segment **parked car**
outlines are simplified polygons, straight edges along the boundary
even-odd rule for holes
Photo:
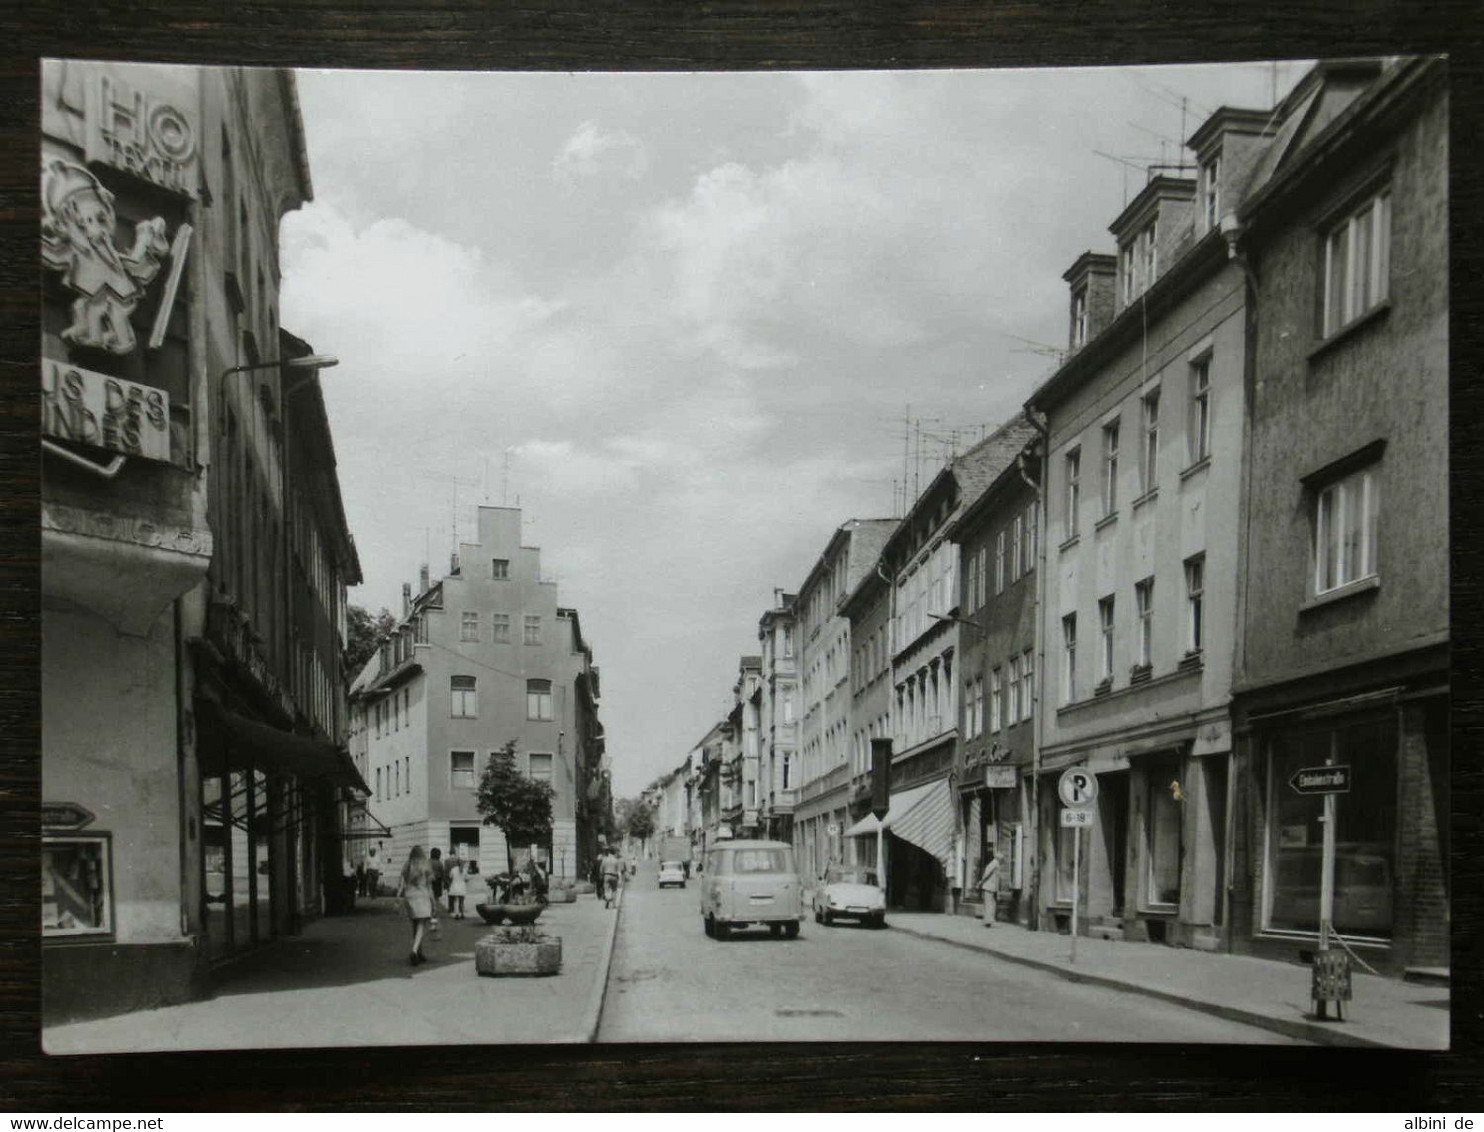
[[[827,925],[843,919],[851,919],[873,928],[880,928],[885,926],[885,894],[879,885],[876,869],[865,866],[830,865],[814,891],[812,902],[815,921]]]
[[[658,887],[663,888],[669,885],[673,885],[684,888],[686,884],[686,876],[683,863],[679,861],[671,860],[661,862],[658,874]]]
[[[793,846],[777,841],[732,839],[720,842],[706,854],[700,906],[706,936],[725,940],[732,929],[765,924],[775,936],[798,937],[803,917],[803,886],[795,866]]]

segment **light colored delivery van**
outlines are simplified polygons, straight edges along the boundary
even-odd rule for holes
[[[701,882],[701,911],[706,935],[724,940],[733,928],[766,924],[774,935],[798,936],[803,916],[803,885],[796,871],[793,847],[785,842],[767,840],[729,840],[718,843],[707,851]]]

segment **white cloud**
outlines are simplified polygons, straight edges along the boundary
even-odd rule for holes
[[[570,191],[578,182],[604,176],[614,176],[631,181],[641,179],[649,166],[643,145],[631,134],[622,130],[603,132],[594,121],[585,121],[565,142],[553,162],[553,171],[557,181]]]

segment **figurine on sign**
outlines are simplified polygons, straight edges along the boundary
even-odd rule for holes
[[[63,273],[63,282],[79,296],[72,305],[73,321],[60,335],[69,345],[99,348],[115,354],[128,354],[137,344],[129,319],[170,250],[163,218],[155,217],[136,224],[132,249],[122,253],[114,244],[115,214],[112,195],[86,168],[56,159],[47,165],[43,174],[42,260],[47,267]]]

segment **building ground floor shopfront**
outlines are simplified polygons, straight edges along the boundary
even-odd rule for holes
[[[178,641],[173,608],[144,635],[125,635],[87,613],[49,610],[43,618],[43,816],[42,867],[43,1017],[46,1025],[186,1001],[209,993],[214,968],[299,929],[349,887],[343,878],[348,854],[341,823],[347,797],[361,782],[345,751],[243,714],[244,705],[222,706],[219,682],[205,699],[189,693],[214,680]]]
[[[957,836],[954,795],[947,776],[891,792],[888,813],[880,820],[868,812],[844,830],[851,847],[852,862],[876,868],[879,876],[884,875],[888,909],[941,912],[952,911],[957,898],[955,857]]]
[[[1230,815],[1233,777],[1229,719],[1224,711],[1126,729],[1104,741],[1081,741],[1075,750],[1043,750],[1043,771],[1037,794],[1040,928],[1066,932],[1071,928],[1074,874],[1078,893],[1079,932],[1089,935],[1217,950],[1224,948],[1229,914],[1227,891],[1230,878]],[[1098,792],[1090,828],[1062,827],[1057,785],[1063,770],[1080,765],[1097,776]]]
[[[992,847],[1000,866],[996,916],[1000,921],[1031,925],[1033,908],[1029,898],[1028,827],[1026,816],[1032,812],[1030,768],[1004,763],[967,768],[957,787],[958,818],[962,849],[962,896],[956,909],[963,915],[983,916],[983,896],[978,882]]]
[[[799,804],[790,823],[791,840],[795,847],[796,865],[801,875],[810,880],[816,879],[823,874],[827,866],[833,863],[855,863],[850,855],[851,847],[844,833],[850,825],[849,792],[843,775],[836,775],[838,782],[825,791]]]
[[[1358,668],[1246,692],[1237,698],[1238,750],[1242,811],[1235,830],[1240,869],[1233,893],[1234,951],[1300,960],[1317,947],[1323,867],[1324,797],[1294,788],[1301,769],[1348,767],[1344,791],[1334,795],[1333,928],[1356,955],[1382,973],[1401,974],[1410,968],[1446,968],[1450,963],[1448,859],[1449,699],[1445,650],[1437,649]]]
[[[498,826],[484,825],[479,818],[422,818],[391,825],[389,837],[368,841],[363,852],[365,861],[377,860],[380,892],[394,892],[401,872],[414,846],[420,846],[427,852],[438,847],[444,859],[456,857],[465,862],[477,864],[479,875],[490,876],[506,872],[512,862],[518,866],[531,852],[531,846],[508,847],[504,833]],[[573,819],[558,819],[553,824],[551,844],[534,846],[536,860],[557,876],[577,876],[577,825]]]

